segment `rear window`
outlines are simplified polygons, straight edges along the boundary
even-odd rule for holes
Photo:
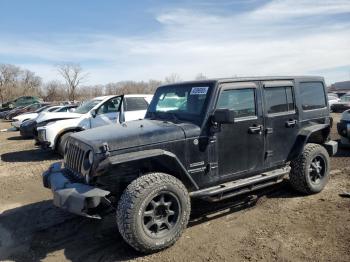
[[[326,107],[326,101],[324,88],[322,83],[320,82],[302,82],[304,83],[300,83],[300,93],[302,104],[303,111],[304,110],[309,110],[318,109]]]
[[[269,88],[265,88],[265,97],[268,114],[280,113],[285,112],[294,111],[294,107],[293,96],[292,87],[267,87]]]
[[[126,106],[126,111],[132,111],[143,110],[147,110],[148,106],[148,104],[144,98],[142,97],[127,97],[125,98]]]

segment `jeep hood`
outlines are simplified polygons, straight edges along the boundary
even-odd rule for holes
[[[40,123],[46,121],[53,120],[57,119],[58,120],[68,119],[79,118],[83,115],[81,114],[70,112],[41,112],[36,120],[37,123]]]
[[[192,124],[180,124],[178,125],[170,122],[155,120],[144,119],[123,123],[125,124],[114,124],[87,130],[73,134],[72,137],[76,138],[89,145],[93,146],[96,152],[100,152],[99,147],[104,143],[108,144],[110,151],[118,150],[136,147],[185,139],[187,133],[192,135],[200,132],[200,128]]]

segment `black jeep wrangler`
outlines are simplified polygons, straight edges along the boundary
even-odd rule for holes
[[[260,78],[238,78],[187,82],[162,86],[158,88],[148,109],[145,119],[117,125],[110,125],[73,134],[68,140],[64,156],[64,167],[55,162],[43,176],[44,186],[52,189],[55,205],[73,213],[89,217],[100,218],[97,212],[105,205],[115,206],[119,231],[127,243],[141,252],[154,252],[170,246],[180,237],[188,222],[191,210],[191,198],[199,198],[212,202],[243,194],[277,183],[287,176],[295,189],[304,194],[313,194],[321,191],[328,181],[330,165],[329,156],[337,152],[337,143],[329,140],[330,126],[329,110],[324,81],[322,77],[264,77]]]

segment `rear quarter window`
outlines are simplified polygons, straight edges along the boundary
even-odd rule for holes
[[[126,106],[126,111],[134,111],[143,110],[147,110],[148,106],[148,104],[144,98],[142,97],[127,97],[125,98]]]
[[[269,87],[264,90],[265,97],[267,109],[268,114],[283,113],[285,113],[294,112],[295,108],[293,98],[293,92],[292,87],[287,86],[285,87]]]
[[[322,82],[304,82],[300,83],[300,94],[302,106],[303,111],[304,110],[311,110],[318,109],[326,107],[326,99],[325,90]]]

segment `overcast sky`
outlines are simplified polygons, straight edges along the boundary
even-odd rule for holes
[[[124,80],[137,80],[162,79],[172,73],[178,73],[183,80],[193,79],[199,72],[209,77],[253,76],[262,75],[323,75],[328,83],[350,79],[350,0],[285,0],[259,1],[255,0],[177,1],[160,0],[130,1],[120,1],[58,0],[54,1],[36,0],[1,0],[0,31],[0,63],[9,63],[18,65],[34,71],[46,81],[59,78],[54,67],[57,63],[70,62],[79,63],[90,75],[84,84],[102,84]]]

